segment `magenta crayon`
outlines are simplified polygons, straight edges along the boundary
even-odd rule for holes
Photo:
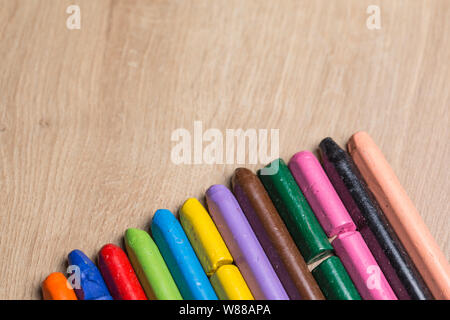
[[[359,232],[352,231],[340,234],[336,238],[332,243],[335,250],[354,283],[362,298],[366,300],[397,300],[397,298],[363,239]]]
[[[209,211],[217,227],[250,289],[255,299],[262,300],[290,300],[251,227],[234,196],[229,189],[222,185],[213,185],[206,191],[206,198]]]
[[[351,278],[363,299],[369,299],[374,300],[383,299],[396,300],[397,298],[363,239],[360,233],[356,230],[356,226],[320,164],[316,157],[310,151],[304,151],[296,154],[292,157],[289,163],[289,167],[296,181],[325,231],[328,237],[337,237],[331,242],[337,254],[341,259]],[[372,282],[378,285],[371,286]]]
[[[319,221],[328,237],[332,237],[345,232],[356,230],[356,226],[347,211],[316,157],[310,151],[303,151],[294,155],[289,162],[289,167],[296,181]]]

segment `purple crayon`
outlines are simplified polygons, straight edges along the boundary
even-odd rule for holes
[[[234,196],[229,189],[222,185],[212,185],[206,192],[206,199],[209,211],[219,231],[223,238],[253,295],[258,300],[290,300],[251,227]]]

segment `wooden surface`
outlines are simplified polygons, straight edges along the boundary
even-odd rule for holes
[[[94,258],[103,244],[110,242],[121,244],[124,231],[129,227],[148,228],[153,212],[162,207],[175,211],[188,196],[201,197],[211,184],[228,182],[235,165],[175,165],[170,160],[172,130],[183,127],[192,131],[194,120],[201,120],[205,129],[280,128],[280,154],[285,160],[301,149],[315,149],[322,138],[330,135],[343,145],[356,130],[367,130],[380,146],[444,252],[449,258],[449,189],[450,23],[450,2],[446,0],[265,1],[261,0],[185,1],[107,1],[1,0],[0,16],[0,299],[40,298],[40,283],[49,272],[65,270],[67,252],[78,247]],[[368,30],[366,7],[372,3],[381,7],[381,30]],[[68,30],[66,9],[72,3],[81,7],[81,30]],[[253,170],[261,165],[249,165]]]

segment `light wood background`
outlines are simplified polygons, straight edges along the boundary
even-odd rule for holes
[[[153,212],[160,207],[176,210],[188,196],[201,197],[210,184],[228,183],[235,165],[175,165],[170,160],[172,130],[183,127],[193,131],[193,120],[202,120],[204,129],[280,128],[280,155],[287,160],[294,153],[303,149],[315,149],[322,138],[330,136],[343,145],[354,131],[367,130],[384,152],[445,254],[450,257],[449,228],[449,201],[450,11],[450,0],[385,0],[294,1],[232,0],[213,1],[1,0],[0,12],[0,299],[40,298],[40,282],[52,271],[64,271],[68,252],[78,247],[95,259],[100,247],[109,242],[121,244],[124,231],[128,226],[148,229]],[[67,30],[66,7],[77,3],[81,9],[81,30]],[[372,3],[381,7],[381,30],[368,30],[366,7]]]

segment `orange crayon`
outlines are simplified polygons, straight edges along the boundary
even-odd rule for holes
[[[42,291],[44,300],[77,300],[74,290],[71,288],[69,283],[66,278],[62,273],[58,272],[54,272],[49,275],[42,283]]]
[[[357,132],[352,136],[347,145],[348,150],[367,184],[414,263],[433,295],[437,299],[450,299],[450,267],[444,255],[441,251],[411,200],[410,200],[395,174],[382,153],[371,138],[366,132]]]

